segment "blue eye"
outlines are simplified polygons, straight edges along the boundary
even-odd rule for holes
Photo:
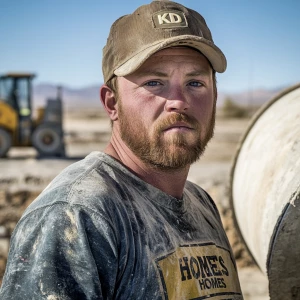
[[[195,87],[201,87],[203,84],[197,81],[191,81],[193,82],[189,82],[188,85]]]
[[[144,84],[147,86],[156,86],[161,85],[161,83],[157,81],[150,81]]]

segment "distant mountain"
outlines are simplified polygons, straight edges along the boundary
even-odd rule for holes
[[[258,89],[250,91],[245,91],[238,93],[229,93],[219,92],[218,99],[218,105],[221,106],[226,98],[230,98],[233,101],[240,105],[245,106],[251,106],[255,107],[263,105],[265,103],[270,100],[287,87],[282,87],[284,88],[266,89]]]
[[[62,96],[65,109],[69,110],[89,108],[90,109],[102,109],[102,105],[100,101],[99,94],[100,87],[100,83],[99,85],[89,86],[82,88],[78,89],[74,89],[67,87],[62,87]],[[44,106],[46,99],[57,98],[57,86],[49,84],[40,84],[34,86],[33,91],[33,101],[35,107]]]
[[[73,89],[68,87],[62,87],[62,97],[64,101],[64,106],[66,110],[82,109],[86,108],[91,109],[102,109],[102,105],[100,101],[99,95],[99,91],[101,84],[77,89]],[[286,87],[280,87],[282,88],[270,89],[258,89],[251,91],[246,91],[238,93],[225,93],[221,91],[218,92],[218,106],[222,106],[226,98],[229,98],[238,104],[243,105],[250,106],[260,106],[271,99]],[[35,107],[43,106],[48,98],[56,98],[57,92],[57,87],[53,85],[49,84],[40,84],[34,86],[33,94]]]

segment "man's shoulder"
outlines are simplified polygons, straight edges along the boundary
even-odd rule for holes
[[[118,198],[118,191],[121,189],[118,180],[122,173],[119,174],[117,165],[109,164],[109,160],[106,155],[100,152],[93,152],[84,159],[73,164],[66,168],[57,176],[53,180],[38,197],[33,202],[24,213],[24,216],[35,210],[44,208],[55,205],[59,205],[84,206],[88,208],[93,209],[95,205],[107,204],[113,199]]]

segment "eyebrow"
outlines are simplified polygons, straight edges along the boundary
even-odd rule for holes
[[[188,77],[203,76],[209,77],[212,74],[207,70],[195,70],[197,71],[193,71],[185,75]]]

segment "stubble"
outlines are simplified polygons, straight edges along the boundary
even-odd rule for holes
[[[209,140],[213,137],[215,122],[215,104],[214,106],[211,119],[206,128],[201,127],[197,120],[193,117],[185,114],[175,112],[162,119],[158,119],[153,125],[153,129],[146,128],[142,120],[133,115],[131,112],[124,111],[121,99],[118,99],[120,130],[121,138],[133,152],[137,156],[145,163],[155,168],[166,171],[170,170],[182,169],[198,160],[204,152]],[[166,136],[165,130],[177,122],[183,122],[193,129],[188,135],[184,132],[173,133]]]

